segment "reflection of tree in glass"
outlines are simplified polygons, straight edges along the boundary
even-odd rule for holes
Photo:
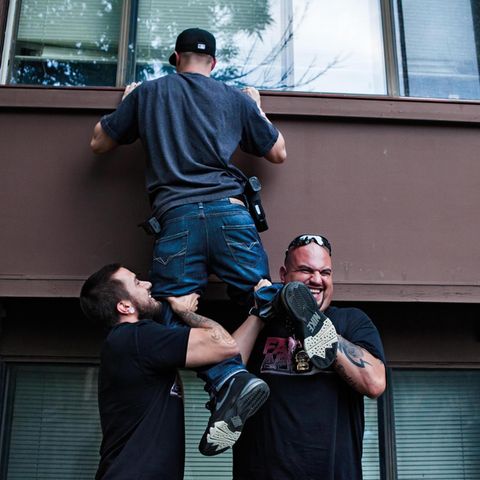
[[[260,89],[290,89],[303,87],[311,83],[324,74],[333,67],[340,63],[340,55],[337,55],[319,70],[313,71],[317,64],[317,59],[315,55],[299,79],[293,79],[294,65],[293,58],[278,72],[282,58],[293,45],[295,32],[300,30],[301,25],[308,11],[311,2],[307,1],[301,15],[297,15],[298,19],[294,23],[294,14],[291,15],[279,39],[260,61],[253,62],[252,57],[262,39],[258,37],[254,40],[241,65],[231,66],[213,77],[239,87],[254,85]],[[249,69],[246,65],[252,65]]]
[[[303,10],[296,15],[290,14],[287,22],[278,29],[276,34],[277,40],[266,51],[264,41],[272,37],[275,21],[271,12],[280,5],[266,0],[245,0],[241,2],[233,0],[194,0],[188,3],[188,16],[179,14],[179,7],[173,8],[159,2],[148,8],[140,3],[137,54],[137,80],[151,79],[173,72],[174,68],[166,62],[174,48],[176,36],[183,30],[192,26],[192,17],[195,24],[212,32],[217,37],[217,57],[219,64],[212,74],[214,78],[239,87],[250,85],[265,89],[290,89],[308,85],[331,68],[340,62],[338,55],[320,69],[317,68],[317,60],[314,56],[299,78],[293,79],[294,67],[293,57],[287,62],[288,51],[292,49],[295,32],[299,30],[310,6],[310,1],[305,2]],[[184,19],[181,24],[179,18]],[[258,54],[263,51],[263,55]]]
[[[96,63],[80,63],[47,59],[41,62],[35,61],[28,62],[24,61],[17,64],[15,69],[12,73],[12,79],[10,83],[25,84],[63,86],[83,86],[87,85],[104,86],[110,86],[114,84],[116,71],[116,64],[112,63],[108,64]]]
[[[235,35],[240,32],[261,38],[262,33],[273,21],[268,0],[245,0],[241,2],[233,0],[190,0],[187,5],[174,5],[154,0],[148,5],[141,2],[139,6],[137,47],[136,54],[140,68],[136,77],[141,80],[159,76],[159,74],[171,73],[175,69],[166,62],[174,48],[176,39],[180,32],[187,28],[194,26],[206,29],[214,34],[217,40],[217,58],[227,64],[233,61],[239,54],[240,48],[234,41]],[[154,65],[153,58],[162,61],[161,67]],[[217,72],[217,77],[222,77],[224,68]],[[230,74],[231,66],[224,70]]]
[[[51,0],[47,1],[23,0],[19,17],[18,32],[15,44],[15,57],[12,70],[11,83],[24,83],[50,85],[115,85],[115,78],[109,74],[113,64],[116,68],[122,0]]]

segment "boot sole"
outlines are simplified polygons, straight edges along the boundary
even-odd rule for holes
[[[287,312],[300,327],[303,338],[302,338],[305,350],[313,365],[320,369],[326,369],[332,364],[336,356],[338,341],[338,337],[335,328],[330,320],[319,311],[315,300],[306,286],[300,282],[293,282],[286,285],[281,292],[281,296],[282,302]]]
[[[267,400],[270,391],[268,385],[262,380],[257,378],[252,380],[243,388],[232,407],[227,411],[222,420],[215,420],[211,419],[201,440],[199,447],[200,453],[206,456],[218,455],[234,445],[239,438],[244,425],[247,419],[254,415]]]

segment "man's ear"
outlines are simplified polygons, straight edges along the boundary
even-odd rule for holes
[[[217,61],[215,57],[211,57],[213,58],[213,60],[211,64],[211,70],[212,72],[215,67],[217,63]]]
[[[178,68],[180,60],[180,56],[178,52],[176,51],[174,52],[175,56],[176,60],[175,59],[175,64],[176,68]]]
[[[287,273],[285,266],[281,266],[279,272],[280,278],[283,283],[285,282],[285,277]]]
[[[129,301],[122,300],[118,302],[116,307],[119,314],[123,315],[127,315],[135,313],[135,309],[131,304]]]

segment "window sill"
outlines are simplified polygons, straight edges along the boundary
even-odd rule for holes
[[[293,118],[298,117],[309,118],[366,119],[388,121],[406,121],[480,124],[480,101],[407,98],[379,96],[277,92],[262,92],[262,105],[267,114],[277,117]],[[123,89],[108,87],[50,87],[9,85],[0,87],[0,109],[55,109],[102,110],[114,110],[120,101]]]

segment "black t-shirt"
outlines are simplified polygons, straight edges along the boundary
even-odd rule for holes
[[[159,216],[169,208],[188,203],[224,198],[243,193],[242,175],[230,162],[231,156],[239,145],[242,150],[257,156],[263,156],[272,148],[278,137],[278,130],[262,117],[255,102],[244,93],[212,78],[196,73],[183,73],[168,75],[142,84],[125,98],[115,112],[102,118],[101,125],[108,135],[120,144],[131,143],[140,137],[147,153],[146,186],[153,203],[154,213]]]
[[[103,437],[100,453],[102,458],[96,476],[96,480],[179,480],[183,478],[184,458],[184,425],[182,391],[177,376],[177,367],[185,366],[187,346],[190,328],[171,329],[150,320],[142,320],[136,323],[122,323],[113,327],[102,347],[99,383],[99,406]]]
[[[292,357],[294,342],[282,327],[273,325],[266,327],[257,341],[248,366],[250,371],[264,379],[268,383],[271,392],[267,403],[247,423],[239,440],[234,448],[234,480],[358,480],[362,478],[361,461],[364,424],[364,411],[363,396],[356,392],[331,369],[322,371],[316,369],[300,374],[295,372]],[[364,348],[376,357],[384,361],[383,347],[377,330],[369,318],[360,309],[329,307],[325,313],[331,319],[339,334],[351,342]]]

